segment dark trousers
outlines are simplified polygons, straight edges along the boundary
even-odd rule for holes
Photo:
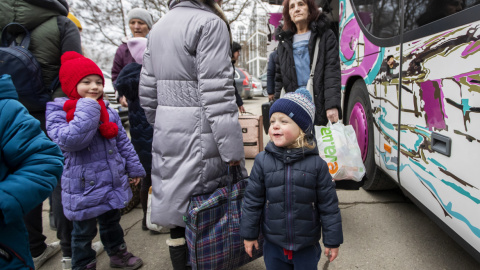
[[[111,210],[95,218],[81,221],[73,221],[72,244],[72,270],[83,269],[88,264],[92,262],[96,259],[96,252],[92,249],[91,244],[97,233],[97,220],[99,226],[100,234],[100,238],[104,246],[105,250],[110,257],[116,253],[121,245],[125,243],[124,238],[123,230],[119,224],[121,216],[119,209]]]
[[[61,191],[61,179],[57,184],[57,185],[52,194],[52,205],[55,222],[55,225],[57,229],[57,238],[60,239],[60,244],[63,256],[64,257],[72,257],[71,240],[72,237],[73,223],[65,217],[63,210]]]
[[[170,233],[171,239],[174,239],[185,238],[185,228],[183,227],[177,227],[170,229]]]
[[[152,186],[151,174],[147,174],[146,177],[141,180],[141,191],[144,192],[148,192],[150,187]]]
[[[263,248],[264,250],[264,259],[267,270],[291,270],[295,269],[302,270],[316,270],[321,254],[321,248],[319,243],[316,244],[298,251],[293,251],[293,255],[291,260],[288,259],[287,255],[284,255],[284,251],[282,247],[276,245],[270,242],[265,239]]]
[[[29,238],[30,250],[32,257],[37,257],[41,255],[45,251],[46,247],[47,247],[45,243],[46,237],[43,233],[43,226],[42,213],[43,203],[41,203],[25,215],[24,216],[24,221],[28,232]]]

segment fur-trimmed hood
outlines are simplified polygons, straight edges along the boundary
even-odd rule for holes
[[[309,27],[310,30],[314,33],[323,33],[329,29],[330,29],[330,24],[331,24],[330,20],[325,13],[321,13],[317,19],[317,20],[310,22]],[[281,28],[284,26],[280,25],[275,32],[277,40],[281,41],[284,40],[292,38],[295,34],[293,31],[289,30],[286,31]]]
[[[231,31],[229,23],[223,11],[219,5],[217,4],[215,0],[168,0],[167,4],[168,4],[170,10],[174,8],[183,2],[189,2],[196,6],[197,7],[212,12],[222,19],[227,25],[230,36],[231,45],[233,41]]]

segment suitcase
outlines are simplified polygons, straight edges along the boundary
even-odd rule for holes
[[[263,103],[261,109],[262,107],[263,124],[265,133],[268,135],[268,130],[270,125],[269,112],[271,105],[272,107],[273,101],[270,101],[266,103]]]
[[[248,115],[242,114],[244,115],[239,115],[239,120],[242,131],[243,140],[244,146],[245,158],[254,158],[259,152],[263,151],[263,136],[262,129],[263,123],[262,116],[250,114]]]

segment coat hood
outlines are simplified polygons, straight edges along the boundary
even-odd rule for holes
[[[11,76],[7,74],[4,74],[0,76],[0,100],[3,99],[13,99],[18,100],[18,95],[16,91],[16,89],[11,79]]]
[[[23,0],[26,2],[36,6],[59,12],[59,14],[64,16],[68,16],[69,8],[68,3],[64,0]]]
[[[223,11],[218,4],[217,4],[215,0],[168,0],[168,5],[170,10],[178,6],[189,6],[212,12],[222,19],[227,25],[228,30],[230,35],[230,43],[232,44],[233,41],[230,26],[228,21]]]
[[[265,151],[270,153],[277,159],[281,161],[286,164],[293,163],[297,161],[301,160],[305,158],[305,156],[312,155],[319,155],[318,147],[312,148],[314,149],[304,148],[289,148],[277,147],[274,143],[270,141],[267,145],[265,149]]]
[[[321,13],[317,19],[317,20],[310,22],[309,27],[310,30],[314,33],[323,33],[329,29],[330,29],[330,25],[331,23],[329,19],[325,13]],[[283,25],[281,25],[276,29],[275,33],[277,40],[284,40],[289,39],[295,35],[294,31],[288,30],[286,31],[282,29]]]
[[[10,22],[16,22],[21,24],[30,30],[35,28],[46,21],[56,16],[67,16],[69,11],[68,3],[64,0],[25,0],[21,1],[17,0],[2,0],[0,3],[0,12],[2,15],[0,18],[0,28],[2,28]]]

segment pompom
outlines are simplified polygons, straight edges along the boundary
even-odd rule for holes
[[[294,92],[297,93],[301,94],[305,96],[311,101],[313,101],[313,99],[310,93],[306,88],[302,87],[300,88],[299,88]]]
[[[118,134],[118,127],[116,123],[111,122],[107,122],[102,124],[101,124],[99,128],[100,132],[104,138],[111,139],[117,136]]]
[[[65,62],[73,59],[81,58],[85,57],[80,54],[74,51],[66,51],[61,57],[61,64],[64,64]]]

